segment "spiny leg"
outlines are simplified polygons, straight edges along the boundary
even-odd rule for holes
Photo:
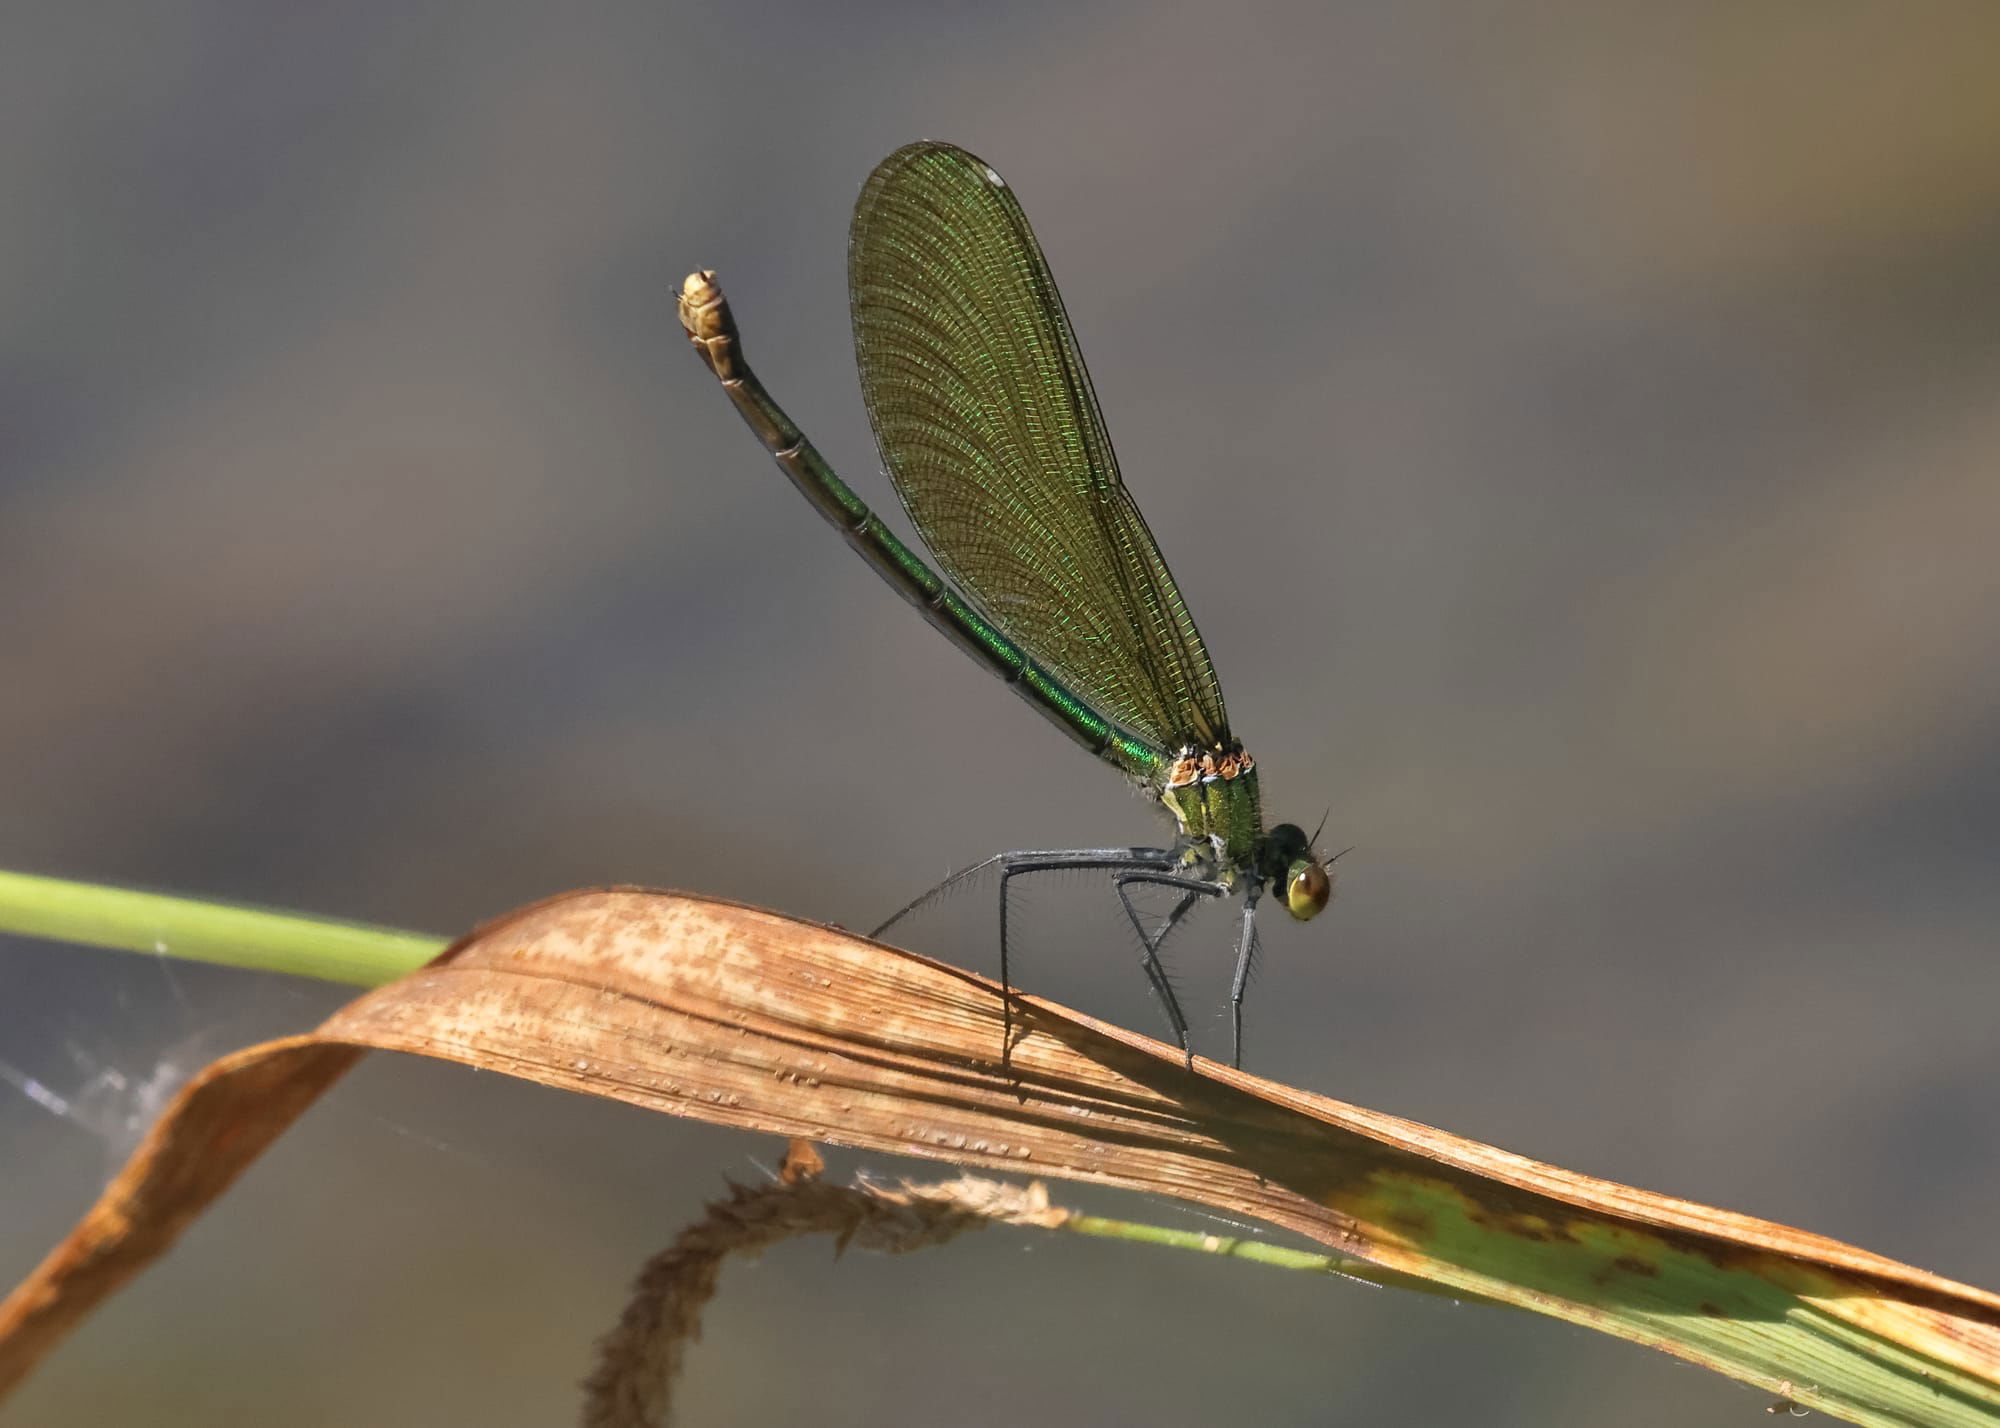
[[[885,928],[953,884],[997,862],[1001,867],[999,894],[1000,972],[1003,1014],[1002,1071],[1007,1074],[1011,1066],[1012,1016],[1012,991],[1008,929],[1009,915],[1009,884],[1015,876],[1054,871],[1143,869],[1162,870],[1176,865],[1174,850],[1157,848],[1112,848],[1102,849],[1026,851],[1000,854],[950,877],[884,924]]]
[[[1152,940],[1156,948],[1164,945],[1165,938],[1176,928],[1198,898],[1204,894],[1205,889],[1196,889],[1183,892],[1182,897],[1172,910],[1166,914]]]
[[[1171,1028],[1183,1051],[1188,1070],[1193,1070],[1189,1028],[1159,959],[1158,950],[1199,896],[1219,896],[1226,890],[1219,884],[1163,872],[1136,871],[1121,875],[1115,881],[1121,901],[1143,947],[1142,966],[1160,999]],[[1141,917],[1131,898],[1130,888],[1139,885],[1162,886],[1182,890],[1183,895],[1155,935],[1149,937]]]
[[[1009,959],[1008,921],[1009,915],[1009,884],[1016,871],[1012,866],[1003,864],[999,887],[999,965],[1003,1018],[1002,1053],[1002,1078],[1009,1074],[1011,1067],[1012,992]]]
[[[1174,850],[1145,847],[1116,848],[1068,850],[1016,850],[995,854],[950,874],[891,915],[867,935],[877,939],[903,919],[922,910],[961,883],[975,878],[995,865],[1012,866],[1017,873],[1067,869],[1108,869],[1130,867],[1165,869],[1175,865]]]
[[[1158,951],[1199,897],[1216,897],[1228,890],[1220,884],[1173,873],[1184,861],[1176,849],[1132,847],[1096,849],[1020,851],[998,854],[952,874],[888,918],[870,934],[878,938],[901,919],[922,908],[954,886],[997,864],[1001,867],[999,895],[1000,969],[1003,1009],[1002,1069],[1005,1074],[1011,1063],[1012,1017],[1009,922],[1009,884],[1014,877],[1040,872],[1105,870],[1124,874],[1115,880],[1121,901],[1144,949],[1143,967],[1161,1002],[1191,1070],[1192,1056],[1188,1026],[1158,958]],[[1179,889],[1183,895],[1150,936],[1128,890],[1139,883]]]
[[[1019,855],[1011,853],[1000,853],[988,857],[972,865],[952,873],[898,910],[869,933],[870,938],[879,940],[889,929],[909,915],[925,908],[960,883],[974,878],[996,864],[1004,864],[1008,859]]]
[[[1255,910],[1261,891],[1260,885],[1252,882],[1246,892],[1243,915],[1243,927],[1231,990],[1232,1042],[1232,1068],[1242,1069],[1242,1004],[1257,949]]]

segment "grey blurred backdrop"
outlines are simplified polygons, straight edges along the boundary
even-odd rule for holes
[[[1205,631],[1275,810],[1355,847],[1327,917],[1272,932],[1250,1019],[1253,1070],[1584,1170],[1794,1223],[1993,1287],[2000,792],[2000,402],[2000,10],[1991,5],[669,4],[9,6],[0,71],[0,864],[448,931],[559,888],[623,880],[703,890],[865,927],[949,868],[1005,847],[1144,840],[1154,815],[905,610],[787,488],[682,341],[671,294],[690,267],[720,268],[763,375],[855,484],[889,507],[854,382],[843,290],[848,206],[872,163],[912,137],[957,140],[1010,177],[1051,253],[1128,475]],[[778,1146],[436,1065],[377,1057],[298,1127],[184,1242],[44,1366],[8,1423],[559,1423],[631,1272],[730,1177],[756,1179]],[[685,1423],[1761,1423],[1762,1395],[1558,1324],[1166,1254],[991,1235],[894,1262],[798,1243],[729,1274],[688,1378]],[[165,1087],[212,1054],[314,1022],[337,990],[11,940],[0,942],[0,1272],[23,1273],[83,1209]],[[1124,945],[1028,958],[1035,990],[1151,1032],[1158,1023]],[[1212,1049],[1227,950],[1181,945],[1189,1002]],[[1056,1191],[1109,1212],[1188,1222],[1173,1206]]]

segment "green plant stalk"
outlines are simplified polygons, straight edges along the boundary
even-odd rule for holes
[[[1353,1257],[1308,1251],[1239,1236],[1225,1236],[1078,1214],[1065,1217],[1056,1228],[1061,1231],[1222,1256],[1282,1269],[1342,1277],[1382,1287],[1407,1290],[1461,1302],[1511,1307],[1475,1293],[1459,1291]]]
[[[370,987],[390,982],[430,960],[446,945],[446,939],[376,926],[0,871],[0,933],[13,934]]]

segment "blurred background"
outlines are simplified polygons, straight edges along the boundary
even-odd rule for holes
[[[849,205],[876,160],[918,136],[964,143],[1009,177],[1048,249],[1132,484],[1205,632],[1273,811],[1352,846],[1330,914],[1303,928],[1272,918],[1248,1027],[1252,1070],[1586,1171],[1796,1224],[1994,1288],[2000,788],[2000,104],[1993,5],[852,5],[671,3],[16,6],[0,63],[0,865],[449,932],[560,888],[627,880],[726,895],[865,928],[950,869],[1004,848],[1146,841],[1156,815],[907,611],[788,488],[684,344],[672,293],[690,267],[719,268],[762,376],[858,489],[890,510],[853,377],[843,276]],[[731,1178],[758,1180],[781,1146],[417,1060],[375,1057],[282,1141],[173,1254],[82,1329],[0,1416],[7,1423],[561,1423],[631,1274]],[[684,1423],[1762,1423],[1766,1395],[1560,1324],[1159,1252],[991,1233],[897,1261],[799,1243],[729,1272],[686,1381]],[[315,1023],[339,989],[0,939],[0,1275],[18,1278],[69,1228],[171,1087],[211,1055]],[[1031,989],[1151,1033],[1159,1024],[1126,945],[1025,953]],[[1226,1047],[1227,935],[1181,941],[1176,966],[1205,1048]],[[1052,1186],[1062,1202],[1196,1225],[1190,1211]]]

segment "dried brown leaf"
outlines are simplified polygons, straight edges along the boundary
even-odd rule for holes
[[[1174,1196],[1236,1218],[1253,1217],[1394,1270],[1654,1345],[1863,1423],[2000,1422],[2000,1298],[1817,1235],[1576,1174],[1400,1119],[1286,1088],[1203,1061],[1191,1076],[1174,1049],[1029,997],[1019,999],[1013,1053],[1002,1074],[998,990],[983,978],[831,928],[713,899],[614,888],[558,896],[481,928],[414,975],[359,997],[314,1033],[224,1057],[195,1079],[78,1228],[0,1308],[0,1394],[98,1302],[163,1250],[365,1048],[409,1051],[748,1130]]]

